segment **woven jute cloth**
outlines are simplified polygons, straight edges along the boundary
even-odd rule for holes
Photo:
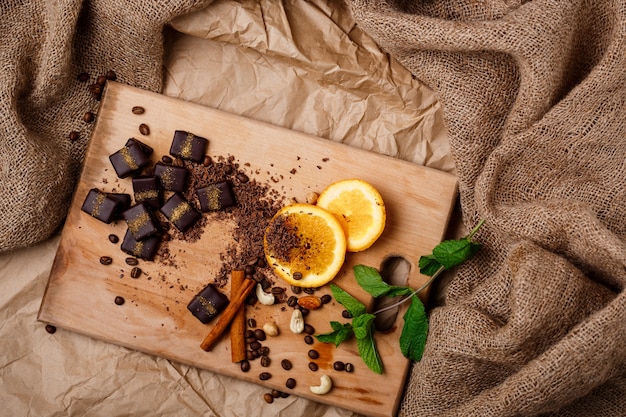
[[[163,26],[175,17],[212,2],[186,0],[146,2],[123,1],[82,1],[78,0],[34,1],[5,0],[0,3],[0,152],[0,253],[31,245],[48,237],[60,227],[70,204],[71,197],[88,141],[92,125],[82,120],[86,111],[97,111],[98,102],[88,88],[97,78],[111,70],[116,73],[118,81],[152,91],[159,91],[162,83]],[[84,72],[90,75],[87,81],[80,82],[77,75]],[[68,140],[72,131],[78,132],[78,140]]]
[[[463,220],[468,228],[483,218],[487,221],[476,237],[484,246],[478,257],[458,268],[447,289],[444,306],[432,310],[430,332],[423,360],[413,366],[400,412],[401,416],[626,416],[626,267],[626,1],[458,1],[442,0],[407,2],[357,1],[351,3],[359,25],[421,80],[434,88],[443,104],[459,181]]]

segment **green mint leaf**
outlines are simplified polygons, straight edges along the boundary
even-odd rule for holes
[[[433,250],[433,255],[439,263],[440,263],[447,269],[455,266],[473,257],[480,247],[479,243],[472,242],[468,237],[457,240],[450,240],[444,241],[437,245]]]
[[[354,317],[358,316],[362,314],[366,311],[366,307],[359,301],[354,297],[345,291],[335,284],[331,283],[330,288],[334,299],[338,302]]]
[[[423,303],[417,296],[413,296],[409,307],[403,317],[404,321],[404,325],[402,331],[399,341],[401,350],[404,356],[412,360],[418,361],[421,360],[424,350],[428,333],[428,320]]]
[[[418,265],[420,269],[420,273],[427,276],[431,276],[435,274],[443,265],[432,255],[428,255],[426,256],[421,256],[419,260]]]
[[[331,326],[333,329],[333,331],[327,333],[321,334],[315,336],[317,340],[323,343],[333,343],[336,347],[349,338],[353,334],[352,325],[348,323],[343,324],[335,321],[331,321]]]
[[[372,331],[370,326],[370,330],[366,336],[360,339],[357,339],[357,346],[359,354],[366,365],[373,371],[378,374],[383,374],[383,366],[382,361],[376,347],[376,343],[374,339]]]
[[[379,272],[375,268],[363,265],[357,265],[353,268],[356,281],[362,288],[374,297],[387,296],[393,296],[410,294],[411,290],[409,288],[390,285],[383,280]]]
[[[354,334],[357,339],[362,339],[372,334],[372,324],[376,316],[372,314],[365,313],[360,315],[353,318],[352,323],[352,327]]]

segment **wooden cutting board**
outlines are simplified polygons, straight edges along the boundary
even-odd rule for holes
[[[289,331],[290,308],[284,303],[272,306],[246,306],[246,315],[256,319],[259,326],[270,321],[278,323],[281,334],[262,343],[270,349],[270,367],[261,367],[258,360],[252,362],[252,369],[245,374],[231,359],[230,342],[227,335],[208,353],[199,346],[213,324],[201,324],[185,307],[196,293],[212,280],[220,267],[220,257],[229,242],[228,227],[214,224],[195,242],[171,241],[169,260],[140,261],[144,274],[137,280],[130,277],[131,267],[125,263],[126,254],[108,240],[109,233],[124,237],[126,226],[122,220],[106,225],[81,211],[81,206],[90,188],[133,194],[131,179],[118,179],[107,157],[123,146],[129,137],[135,137],[154,148],[153,161],[168,153],[174,130],[186,130],[209,139],[208,154],[214,158],[232,155],[254,180],[271,184],[278,192],[303,202],[311,191],[319,192],[333,181],[353,177],[368,181],[379,190],[386,204],[388,214],[386,227],[380,239],[367,251],[347,255],[344,267],[334,282],[370,306],[372,299],[353,282],[352,265],[363,264],[380,268],[389,258],[400,257],[409,262],[408,284],[415,288],[425,281],[417,265],[420,256],[430,253],[443,237],[456,196],[457,184],[453,175],[319,138],[112,82],[106,87],[85,159],[38,316],[39,320],[98,339],[198,367],[371,416],[393,416],[397,411],[407,375],[409,363],[400,352],[398,341],[405,307],[401,307],[395,323],[387,333],[376,333],[377,346],[384,364],[384,374],[378,375],[369,370],[359,357],[353,340],[339,346],[317,343],[311,346],[304,343],[302,334],[296,335]],[[341,316],[342,306],[333,301],[308,315],[306,321],[319,332],[330,331],[329,320],[347,322]],[[318,385],[322,374],[330,375],[335,385],[328,395],[311,394],[309,386]],[[320,353],[318,372],[309,371],[307,351],[313,347]],[[331,364],[337,360],[352,363],[356,369],[352,373],[334,371]],[[285,389],[285,381],[292,376],[298,383],[294,389]],[[150,127],[150,135],[140,135],[138,127],[142,122]],[[280,365],[281,359],[289,359],[294,367],[287,372]],[[132,106],[143,106],[146,111],[141,116],[131,113]],[[109,265],[100,265],[100,256],[110,256],[114,261]],[[265,371],[273,376],[262,382],[258,374]],[[115,296],[125,297],[123,306],[114,303]],[[325,286],[317,294],[329,293]],[[228,296],[229,288],[227,284],[223,290]]]

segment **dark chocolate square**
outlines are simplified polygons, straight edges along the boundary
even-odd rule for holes
[[[227,181],[209,185],[205,187],[197,189],[196,192],[200,205],[200,210],[204,212],[221,210],[231,206],[235,205],[235,198],[231,184]]]
[[[177,166],[168,165],[161,163],[157,163],[154,168],[154,173],[159,179],[162,188],[165,190],[183,193],[185,190],[188,172],[186,168]]]
[[[140,141],[134,138],[129,138],[126,144],[124,145],[128,146],[131,142],[134,142],[140,145],[146,155],[149,156],[153,153],[153,148],[143,142]]]
[[[158,178],[155,176],[140,176],[132,179],[132,181],[135,203],[144,203],[149,207],[155,210],[159,209],[161,205],[161,198]]]
[[[107,224],[115,220],[120,204],[116,199],[112,197],[107,193],[93,187],[88,193],[82,205],[81,210],[89,214],[93,217]]]
[[[228,298],[216,288],[213,284],[209,284],[198,294],[190,301],[187,307],[190,312],[203,323],[207,323],[225,309],[229,302]]]
[[[138,172],[150,162],[149,158],[140,144],[133,140],[128,142],[125,146],[109,156],[110,161],[116,172],[119,178],[125,178]]]
[[[184,232],[194,225],[197,220],[202,216],[191,204],[178,194],[173,194],[167,201],[160,210],[168,219],[180,232]]]
[[[177,130],[174,135],[170,149],[170,154],[177,157],[199,163],[203,162],[208,144],[208,140],[202,137],[194,135],[195,134],[185,131]]]
[[[118,220],[123,219],[123,212],[129,208],[130,208],[132,202],[130,194],[122,193],[109,193],[108,196],[114,199],[118,202],[118,206],[116,209],[113,220]]]
[[[159,232],[158,229],[146,204],[140,203],[131,207],[122,214],[134,239],[140,241]]]
[[[122,242],[121,247],[122,251],[130,255],[147,260],[153,260],[159,246],[160,240],[160,236],[150,236],[138,242],[135,238],[128,228]]]

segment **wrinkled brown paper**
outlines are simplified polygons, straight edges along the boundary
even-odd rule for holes
[[[173,22],[167,34],[164,74],[164,94],[405,160],[454,173],[440,106],[433,93],[396,62],[390,59],[355,24],[344,3],[317,0],[304,2],[216,2],[205,9],[180,18]],[[0,256],[0,273],[3,289],[0,293],[0,400],[7,415],[66,416],[167,415],[206,416],[356,416],[351,412],[293,396],[266,405],[262,399],[267,388],[165,360],[81,335],[79,330],[60,329],[50,335],[36,318],[59,240],[57,236],[33,247]]]

